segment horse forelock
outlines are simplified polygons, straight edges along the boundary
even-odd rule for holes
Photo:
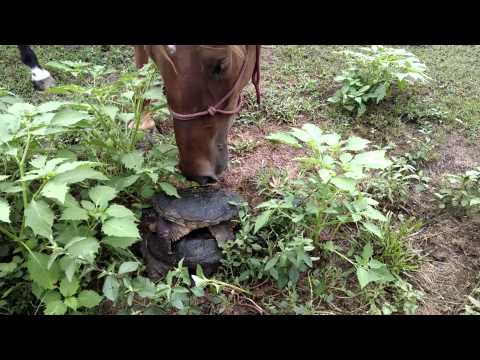
[[[203,48],[211,50],[231,50],[234,55],[238,57],[243,61],[246,56],[246,46],[244,45],[197,45],[199,48]],[[173,68],[176,74],[178,74],[175,64],[171,57],[176,51],[176,45],[160,45],[159,48],[160,52],[166,59],[170,64]]]

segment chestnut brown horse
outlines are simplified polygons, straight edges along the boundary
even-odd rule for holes
[[[179,168],[185,177],[202,185],[215,183],[228,166],[228,135],[235,115],[240,111],[242,104],[242,91],[251,78],[257,90],[257,101],[260,97],[258,89],[260,45],[140,45],[135,47],[136,66],[140,68],[152,59],[158,68],[163,79],[168,103],[172,115],[176,140],[180,155]]]

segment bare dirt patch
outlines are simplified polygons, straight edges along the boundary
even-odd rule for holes
[[[427,168],[433,181],[438,181],[441,176],[446,173],[455,174],[459,174],[472,169],[475,167],[480,165],[480,145],[475,145],[468,142],[468,140],[460,134],[451,132],[445,136],[445,141],[439,144],[438,149],[440,156],[439,160]]]
[[[425,293],[424,303],[419,310],[418,314],[456,314],[462,310],[466,298],[476,285],[477,277],[480,267],[480,223],[473,223],[469,221],[456,220],[450,217],[446,217],[427,228],[413,240],[413,246],[420,247],[427,257],[419,270],[414,276],[416,285]]]
[[[459,219],[448,213],[439,215],[434,202],[424,202],[421,213],[430,224],[412,239],[412,245],[425,255],[425,259],[418,272],[414,273],[414,282],[425,294],[424,302],[417,313],[421,314],[457,314],[463,310],[466,298],[477,285],[480,268],[480,219],[463,218]],[[432,179],[431,186],[438,186],[444,174],[459,174],[471,169],[480,164],[480,146],[473,145],[460,135],[453,132],[445,135],[443,142],[439,143],[437,149],[439,157],[437,161],[427,166],[427,171]]]
[[[254,151],[241,152],[231,151],[230,162],[230,167],[221,179],[221,185],[232,190],[237,191],[253,206],[257,205],[261,200],[257,193],[255,178],[262,169],[271,168],[277,168],[287,170],[289,178],[293,178],[297,173],[298,169],[296,165],[295,158],[303,154],[302,149],[293,149],[285,145],[273,144],[264,139],[265,137],[274,132],[287,130],[280,125],[266,125],[261,128],[255,126],[236,128],[232,129],[232,133],[230,139],[230,144],[243,143],[255,143]]]

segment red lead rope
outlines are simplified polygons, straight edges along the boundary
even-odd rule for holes
[[[182,114],[174,112],[170,107],[170,111],[174,119],[179,120],[191,120],[197,118],[197,117],[208,116],[208,115],[213,116],[218,113],[225,115],[230,115],[237,114],[241,109],[243,104],[243,100],[241,94],[238,100],[237,105],[233,110],[225,110],[219,109],[222,104],[228,100],[233,93],[236,87],[242,78],[246,69],[247,61],[246,59],[242,66],[240,74],[231,90],[214,106],[210,106],[207,110],[200,112],[189,114]],[[257,98],[257,103],[260,104],[261,97],[260,90],[260,53],[261,45],[256,45],[256,60],[252,76],[252,82],[255,87]]]
[[[257,104],[261,105],[260,104],[261,100],[260,85],[260,55],[261,45],[257,45],[256,48],[256,61],[254,69],[252,76],[252,82],[255,87],[257,99]]]

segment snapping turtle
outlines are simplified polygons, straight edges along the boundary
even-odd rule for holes
[[[220,264],[222,253],[219,246],[226,242],[234,239],[233,224],[231,220],[238,216],[238,208],[235,204],[243,202],[242,198],[236,194],[220,188],[207,188],[179,190],[180,199],[162,194],[156,195],[153,199],[154,212],[147,221],[149,231],[145,234],[142,249],[150,278],[156,278],[162,275],[175,265],[183,258],[186,266],[194,270],[199,263],[207,275],[215,272]]]

